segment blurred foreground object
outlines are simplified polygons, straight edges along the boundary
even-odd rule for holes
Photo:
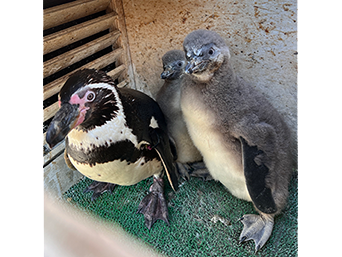
[[[105,257],[110,256],[137,257],[135,256],[148,257],[153,256],[157,257],[162,255],[155,253],[152,249],[138,241],[138,240],[126,234],[120,227],[107,222],[96,219],[93,217],[85,215],[72,207],[67,205],[61,201],[53,198],[45,192],[44,201],[44,256],[50,257],[97,256]]]

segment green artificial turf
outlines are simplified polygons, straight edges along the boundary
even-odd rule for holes
[[[273,233],[263,248],[254,255],[254,241],[249,241],[239,245],[239,236],[243,227],[242,223],[238,220],[243,214],[256,213],[251,203],[238,199],[230,194],[218,181],[203,181],[199,178],[192,178],[187,182],[181,179],[179,189],[175,194],[167,183],[165,193],[169,206],[169,218],[170,226],[159,220],[153,225],[150,231],[145,227],[143,214],[137,214],[138,206],[143,197],[148,194],[148,190],[152,182],[152,178],[143,181],[133,186],[117,186],[112,194],[106,192],[95,201],[91,202],[91,193],[84,194],[83,191],[92,181],[85,178],[68,190],[63,196],[72,204],[80,208],[86,213],[91,213],[100,218],[120,224],[125,231],[141,239],[161,253],[171,257],[206,256],[297,256],[298,244],[297,235],[298,219],[298,181],[297,172],[294,172],[289,189],[289,200],[287,206],[280,215],[276,216]],[[220,217],[224,222],[219,221]]]

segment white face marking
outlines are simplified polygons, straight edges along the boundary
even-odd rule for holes
[[[192,72],[191,76],[195,77],[193,78],[199,81],[205,82],[210,80],[213,77],[214,73],[209,70],[205,70],[205,71],[199,74],[193,73]]]
[[[122,103],[116,90],[114,87],[105,83],[98,83],[89,85],[81,89],[82,91],[86,88],[92,89],[97,88],[104,88],[108,89],[112,91],[116,99],[117,105],[119,109],[116,117],[111,120],[100,127],[96,127],[86,133],[80,130],[74,129],[70,131],[68,135],[69,143],[75,146],[79,151],[81,148],[86,149],[92,149],[91,144],[92,144],[96,147],[105,145],[106,142],[109,143],[111,139],[112,143],[128,139],[130,141],[138,148],[138,144],[137,137],[133,134],[131,129],[126,126],[126,118],[124,114],[123,107]]]
[[[154,117],[153,115],[150,121],[150,125],[149,126],[153,128],[159,128],[157,120],[154,118]]]
[[[231,58],[230,51],[228,46],[224,47],[221,49],[222,54],[227,56],[229,60]]]

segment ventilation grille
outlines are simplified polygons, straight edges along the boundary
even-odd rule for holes
[[[43,58],[44,62],[43,75],[43,106],[44,110],[43,131],[44,167],[48,164],[64,150],[64,141],[50,150],[45,141],[45,137],[46,131],[53,117],[58,109],[58,99],[57,95],[69,76],[77,70],[85,68],[93,68],[105,71],[110,76],[117,82],[119,88],[127,85],[126,74],[127,74],[123,48],[120,39],[121,33],[118,28],[118,16],[112,0],[84,0],[70,1],[64,0],[62,5],[53,6],[53,3],[48,4],[44,4],[44,29],[43,33],[44,37],[44,47]]]

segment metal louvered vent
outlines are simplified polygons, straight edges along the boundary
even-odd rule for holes
[[[113,0],[78,0],[74,1],[66,0],[57,0],[44,2],[44,38],[43,42],[44,46],[43,57],[44,62],[43,75],[43,106],[44,110],[43,129],[44,168],[64,151],[64,142],[60,143],[52,149],[48,148],[45,140],[45,136],[48,126],[58,109],[58,104],[57,95],[69,76],[77,70],[85,68],[95,68],[104,71],[118,83],[118,87],[123,87],[128,84],[127,71],[127,67],[130,62],[130,57],[127,48],[127,36],[125,28],[122,5],[121,1]]]

